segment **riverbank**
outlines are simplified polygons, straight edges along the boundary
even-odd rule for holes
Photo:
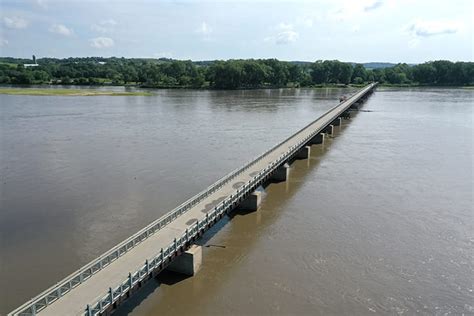
[[[85,89],[60,89],[26,88],[0,88],[0,94],[17,95],[49,96],[150,96],[154,94],[146,92],[106,91],[101,90]]]
[[[27,87],[29,86],[10,88],[0,88],[0,94],[13,95],[49,96],[150,96],[154,94],[153,92],[143,91],[107,91],[95,89],[94,88],[99,86],[80,86],[83,87],[78,89],[76,88],[49,88],[51,85],[38,85],[35,87]],[[358,88],[363,88],[366,84],[352,84],[348,85],[340,84],[322,84],[320,85],[316,85],[300,87],[285,86],[285,87],[272,86],[252,87],[254,88],[246,87],[231,89],[218,89],[207,87],[195,88],[197,87],[182,87],[178,86],[156,87],[146,87],[127,85],[106,86],[109,87],[133,87],[145,89],[151,91],[160,89],[211,90],[247,90],[270,89],[289,89],[296,88],[319,89],[323,89]],[[474,86],[434,86],[414,84],[379,84],[380,87],[411,88],[430,88],[434,87],[439,88],[449,88],[474,89]]]

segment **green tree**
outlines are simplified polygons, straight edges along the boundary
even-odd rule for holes
[[[433,68],[433,65],[429,63],[425,63],[415,66],[413,69],[413,76],[415,81],[422,84],[431,84],[435,83],[436,79],[436,70],[434,66]]]
[[[351,81],[355,83],[359,83],[359,84],[367,81],[368,79],[368,73],[365,67],[361,64],[356,64],[354,67]],[[356,82],[355,78],[359,78],[360,79],[356,80],[360,82]]]
[[[327,83],[328,81],[328,72],[326,68],[326,65],[321,61],[316,61],[316,62],[312,64],[310,68],[312,81],[314,84],[318,84]]]
[[[345,84],[349,84],[351,81],[351,79],[353,71],[352,65],[348,63],[340,63],[339,66],[339,73],[337,78],[338,82]]]

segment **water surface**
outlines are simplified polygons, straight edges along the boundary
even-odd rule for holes
[[[371,112],[361,112],[337,132],[324,147],[313,146],[311,161],[297,161],[292,167],[289,182],[269,186],[264,203],[258,213],[238,214],[222,223],[220,229],[209,232],[201,243],[205,245],[202,270],[194,277],[184,279],[172,274],[165,274],[147,285],[141,294],[127,302],[119,311],[118,315],[256,315],[368,315],[373,314],[474,315],[474,282],[473,154],[473,92],[457,89],[387,89],[379,88],[369,100],[363,109]]]
[[[0,95],[0,181],[1,188],[0,221],[0,289],[0,314],[6,313],[96,257],[226,174],[293,133],[336,104],[339,95],[350,93],[353,89],[283,89],[277,90],[227,91],[155,90],[156,95],[149,97],[120,96],[108,97],[22,96]]]

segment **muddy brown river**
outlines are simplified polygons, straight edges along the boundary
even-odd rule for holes
[[[336,131],[324,146],[313,146],[311,159],[297,161],[292,165],[289,182],[268,185],[260,211],[225,218],[199,241],[204,247],[202,268],[196,276],[188,278],[165,272],[117,310],[117,315],[295,315],[435,314],[444,315],[474,314],[473,107],[474,90],[434,88],[412,89],[378,88],[360,112]],[[355,91],[350,89],[283,89],[276,90],[224,91],[158,90],[153,97],[66,97],[0,96],[1,183],[0,226],[0,314],[6,313],[113,246],[227,173],[296,131],[336,104],[339,96]]]

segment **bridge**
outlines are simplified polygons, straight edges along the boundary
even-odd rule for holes
[[[199,246],[193,245],[195,241],[227,213],[237,208],[250,211],[257,210],[261,199],[259,188],[264,183],[286,181],[289,173],[289,165],[293,160],[310,158],[311,145],[324,143],[325,134],[334,134],[334,127],[340,125],[343,118],[347,118],[351,109],[356,108],[366,100],[378,84],[373,82],[334,107],[293,135],[282,141],[241,167],[231,172],[203,191],[199,193],[97,258],[14,310],[9,315],[82,315],[92,316],[107,314],[114,310],[117,306],[140,288],[144,283],[166,268],[192,276],[199,268],[202,252]]]

